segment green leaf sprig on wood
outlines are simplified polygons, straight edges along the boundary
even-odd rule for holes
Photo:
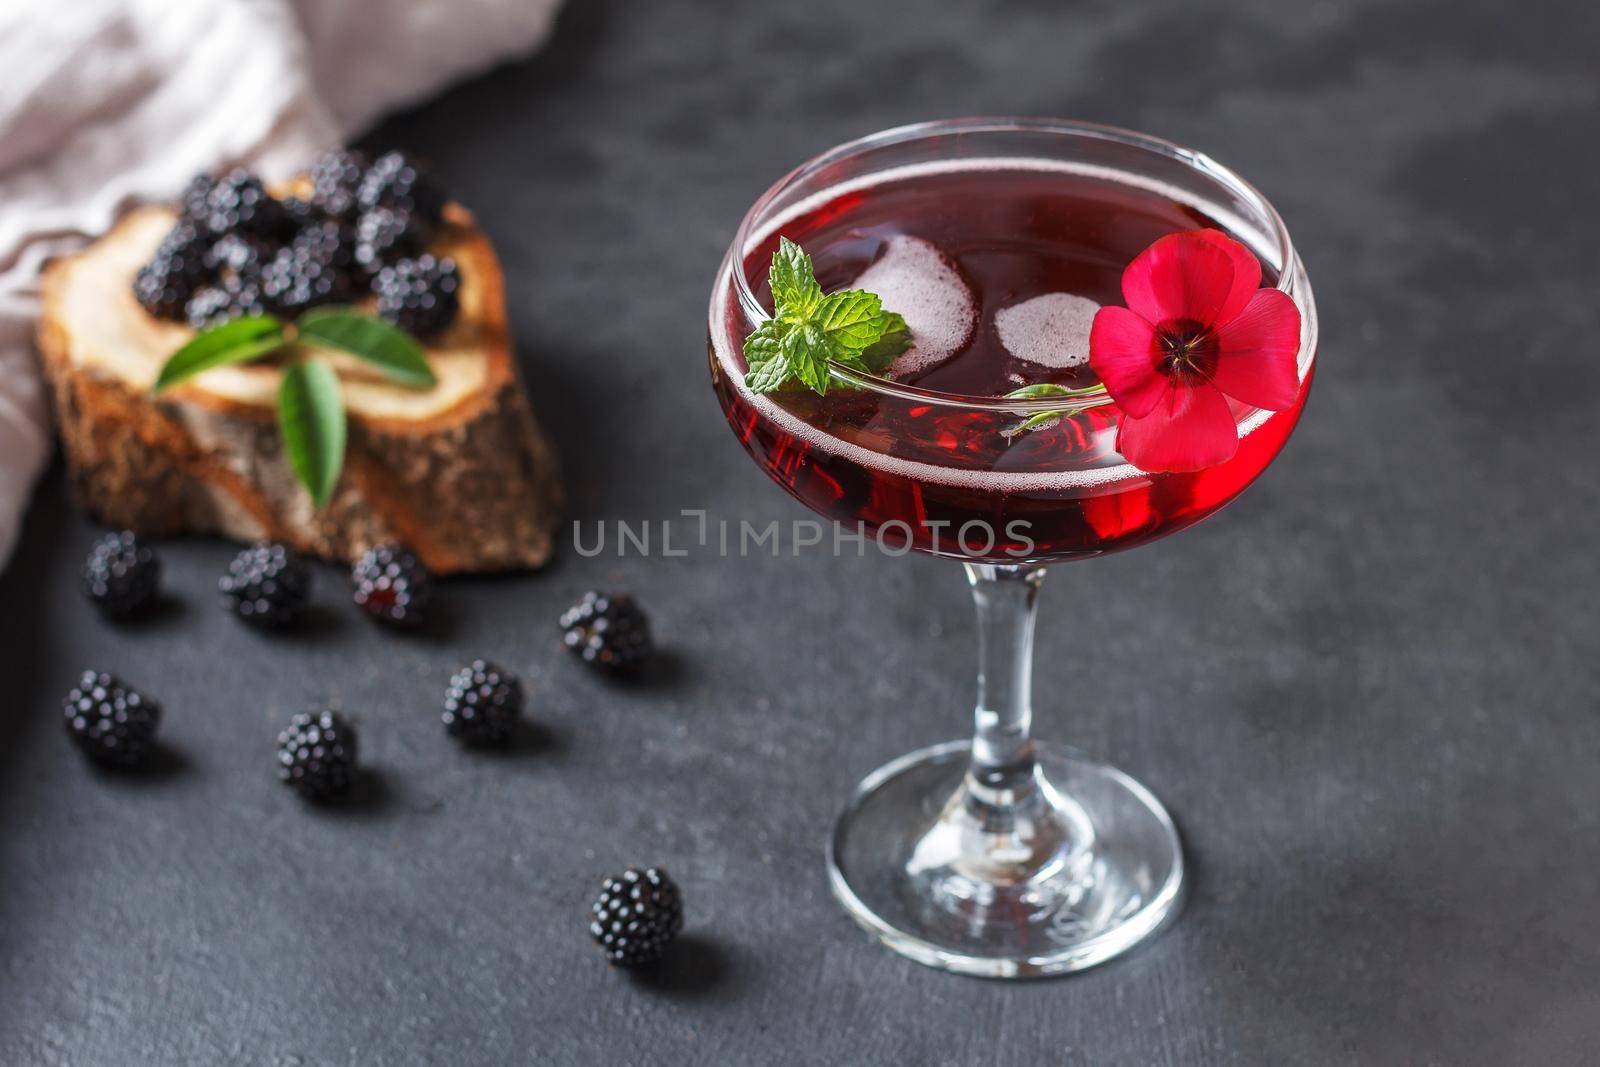
[[[174,353],[160,369],[152,391],[160,393],[200,373],[221,366],[251,362],[285,350],[292,350],[279,393],[278,424],[292,470],[320,509],[331,499],[343,466],[347,438],[346,413],[337,373],[326,360],[299,349],[319,349],[348,353],[374,365],[400,384],[415,387],[431,387],[436,381],[423,349],[409,334],[383,320],[350,309],[326,307],[310,310],[289,324],[271,315],[244,316],[202,331]]]
[[[787,237],[781,237],[770,267],[769,278],[774,304],[774,316],[759,326],[745,339],[746,385],[755,392],[768,394],[797,382],[819,394],[826,394],[830,383],[830,362],[871,374],[880,374],[912,341],[902,315],[883,309],[879,296],[861,289],[824,294],[816,278],[811,257]]]

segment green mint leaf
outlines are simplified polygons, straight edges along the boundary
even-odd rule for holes
[[[756,393],[767,393],[776,391],[784,387],[793,377],[786,360],[780,356],[751,367],[745,378],[746,386]]]
[[[883,309],[878,295],[862,290],[847,290],[824,295],[815,277],[812,259],[794,242],[781,236],[769,272],[775,311],[772,319],[761,324],[745,338],[746,385],[756,392],[773,392],[796,378],[821,396],[830,386],[830,360],[871,375],[882,372],[912,341],[902,315]]]
[[[815,277],[812,260],[797,244],[785,237],[781,237],[779,247],[774,254],[769,273],[769,279],[775,307],[775,317],[789,322],[800,323],[807,321],[823,298],[822,290]]]
[[[782,354],[789,370],[805,385],[821,396],[826,394],[830,379],[828,360],[834,354],[825,333],[813,322],[791,329],[785,336],[782,343]]]
[[[878,340],[861,350],[860,357],[867,370],[874,374],[880,374],[888,368],[891,363],[911,345],[912,338],[902,316],[897,313],[882,311],[873,326],[878,332]]]
[[[744,353],[748,368],[745,378],[746,385],[758,394],[778,390],[792,378],[781,348],[785,327],[775,320],[768,320],[749,335],[744,342]]]
[[[416,387],[433,386],[437,380],[428,363],[424,350],[409,334],[381,319],[344,308],[322,308],[306,312],[295,321],[298,337],[302,343],[349,353],[377,366],[397,382]]]
[[[775,320],[768,320],[746,337],[744,344],[744,353],[747,363],[753,369],[758,363],[765,363],[777,358],[781,358],[781,344],[786,330],[784,325]]]
[[[877,342],[882,336],[882,318],[881,299],[876,295],[860,289],[833,293],[824,297],[815,310],[814,320],[833,342],[852,352],[859,351]]]
[[[306,488],[319,508],[328,502],[338,481],[344,461],[347,433],[345,408],[337,374],[326,361],[314,358],[293,363],[286,368],[279,396],[279,422],[282,439],[295,475]]]
[[[260,358],[284,346],[287,340],[279,320],[271,315],[243,316],[202,331],[175,352],[162,367],[152,389],[157,393],[204,371],[220,366],[245,362]]]

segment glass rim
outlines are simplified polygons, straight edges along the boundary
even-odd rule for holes
[[[1229,189],[1261,213],[1281,263],[1276,288],[1294,299],[1299,260],[1285,225],[1271,202],[1241,175],[1205,154],[1152,135],[1110,125],[1066,118],[976,116],[924,121],[886,129],[841,143],[803,162],[771,184],[746,212],[735,234],[726,262],[741,309],[757,324],[772,317],[756,298],[743,268],[744,256],[759,217],[787,190],[827,166],[869,150],[952,132],[1051,134],[1113,142],[1176,161]],[[1079,411],[1110,404],[1113,399],[1100,383],[1077,395],[1031,399],[1011,399],[946,392],[893,381],[830,361],[830,377],[838,383],[909,401],[931,403],[949,407],[1031,414],[1053,411]],[[1314,327],[1309,342],[1316,344]]]

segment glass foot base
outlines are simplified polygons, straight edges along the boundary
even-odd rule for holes
[[[833,892],[853,918],[890,948],[923,964],[955,972],[997,978],[1041,977],[1081,970],[1121,954],[1160,929],[1180,903],[1184,874],[1181,844],[1169,814],[1149,791],[1125,774],[1063,746],[1035,743],[1037,766],[1031,786],[995,805],[995,796],[967,778],[971,745],[961,740],[920,750],[881,767],[863,782],[836,824],[828,855]]]

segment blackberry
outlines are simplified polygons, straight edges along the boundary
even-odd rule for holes
[[[280,201],[284,217],[286,238],[290,239],[302,229],[322,220],[322,213],[311,202],[299,197],[288,197]]]
[[[161,712],[160,706],[113,675],[90,670],[84,672],[76,686],[68,693],[63,702],[63,714],[67,730],[84,754],[95,761],[109,766],[132,767],[143,761],[152,748]]]
[[[86,595],[103,613],[112,618],[125,618],[139,611],[152,601],[158,589],[161,569],[160,560],[151,548],[143,543],[129,530],[107,534],[96,541],[82,568],[82,577]]]
[[[242,169],[235,169],[217,182],[208,195],[204,226],[216,237],[231,233],[249,234],[262,238],[273,238],[282,232],[284,216],[282,207],[266,190],[259,178]]]
[[[311,203],[332,218],[353,221],[359,210],[358,196],[367,168],[367,160],[359,153],[342,149],[334,149],[324,153],[316,162],[311,169],[312,192]]]
[[[423,222],[404,210],[384,207],[378,207],[362,214],[357,225],[354,258],[357,267],[367,278],[373,276],[387,263],[419,255],[426,247],[431,239],[431,229]]]
[[[206,251],[204,261],[206,268],[214,277],[225,278],[230,276],[245,280],[255,279],[259,275],[268,256],[268,246],[259,239],[242,234],[230,233],[215,240]]]
[[[231,561],[227,573],[219,580],[218,587],[223,606],[247,621],[270,627],[284,626],[302,613],[308,603],[312,573],[302,558],[290,548],[280,543],[263,541],[244,549]]]
[[[288,247],[292,254],[299,258],[317,261],[348,275],[354,263],[354,254],[356,242],[356,231],[348,225],[332,220],[323,220],[309,224],[297,233]]]
[[[354,236],[348,227],[330,221],[315,224],[302,231],[263,268],[261,279],[262,296],[267,304],[287,312],[297,312],[319,305],[349,301],[355,295],[351,269]]]
[[[478,659],[453,674],[446,692],[442,720],[449,734],[470,744],[497,744],[508,740],[513,733],[522,711],[523,693],[520,681],[515,675],[494,663]]]
[[[189,325],[198,330],[246,315],[267,314],[272,309],[264,292],[265,274],[261,280],[239,276],[224,277],[215,284],[199,289],[185,306],[185,318]]]
[[[607,594],[591,591],[561,615],[560,621],[566,647],[591,665],[617,672],[624,672],[635,668],[649,658],[653,651],[647,616],[634,600],[626,594]]]
[[[448,258],[439,260],[425,254],[414,259],[401,259],[383,267],[372,280],[372,288],[377,297],[377,310],[382,317],[417,337],[424,338],[440,333],[454,321],[459,309],[459,276],[455,262]]]
[[[681,893],[664,868],[652,867],[647,869],[629,868],[620,876],[606,878],[592,908],[591,934],[613,966],[632,967],[655,960],[678,935],[684,925]]]
[[[445,200],[443,190],[427,172],[400,152],[389,152],[378,158],[367,171],[361,182],[358,194],[360,208],[367,211],[380,207],[399,208],[431,227],[437,226],[441,219]]]
[[[432,593],[432,575],[409,550],[397,544],[381,544],[368,549],[354,564],[351,572],[352,594],[355,604],[376,620],[396,626],[414,626],[421,623]]]
[[[278,773],[281,781],[294,788],[307,798],[318,800],[330,799],[348,793],[356,774],[357,738],[355,730],[334,711],[297,713],[278,737]]]
[[[182,321],[186,303],[210,276],[206,261],[207,235],[190,222],[181,219],[164,238],[151,260],[136,273],[132,289],[136,300],[152,316]]]
[[[205,229],[210,207],[210,197],[217,184],[216,178],[204,173],[196,175],[187,185],[180,195],[180,213],[183,220]]]

